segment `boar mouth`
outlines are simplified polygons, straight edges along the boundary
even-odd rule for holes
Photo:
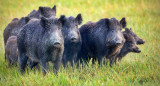
[[[141,51],[140,49],[133,49],[133,52],[138,53],[142,52]]]

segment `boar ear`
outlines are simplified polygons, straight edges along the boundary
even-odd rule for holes
[[[125,28],[125,32],[129,33],[131,31],[127,28]]]
[[[108,28],[110,24],[110,22],[108,18],[105,18],[105,23],[107,26]]]
[[[53,5],[55,6],[51,9],[55,11],[56,14],[56,5]]]
[[[61,15],[61,17],[57,20],[60,21],[61,24],[64,25],[66,21],[66,19],[65,15]]]
[[[82,18],[81,14],[78,14],[76,18],[74,19],[78,22],[79,26],[82,22]]]
[[[127,40],[129,39],[129,33],[127,31],[130,29],[126,28],[125,29],[125,33],[123,33],[124,38]]]
[[[30,18],[29,17],[25,17],[25,21],[27,24],[30,20]]]
[[[125,28],[127,24],[125,17],[124,17],[120,20],[120,24],[122,25],[122,28]]]
[[[124,38],[127,40],[128,39],[128,35],[126,34],[127,33],[123,34]]]
[[[40,23],[43,28],[47,28],[45,27],[48,26],[49,22],[48,21],[45,17],[41,17]]]
[[[42,15],[44,12],[44,7],[41,7],[40,5],[39,10]]]
[[[21,23],[26,23],[24,24],[28,23],[29,19],[30,21],[29,17],[23,17],[18,21]]]
[[[20,19],[17,18],[13,18],[15,19],[12,19],[12,21],[16,21]]]
[[[132,30],[132,28],[129,29]]]

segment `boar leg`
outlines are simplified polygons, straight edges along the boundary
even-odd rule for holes
[[[78,53],[74,54],[72,59],[70,61],[72,67],[73,67],[76,57],[77,59],[77,54]]]
[[[26,53],[20,53],[19,58],[19,64],[21,73],[24,73],[25,72],[25,68],[27,63],[28,57],[24,54]]]
[[[115,61],[116,56],[112,56],[109,60],[110,60],[110,65],[112,68],[112,66]]]
[[[118,61],[121,61],[122,59],[122,57],[120,57],[119,56]]]
[[[29,66],[32,71],[33,67],[36,67],[38,63],[39,62],[30,62]]]
[[[94,58],[93,56],[92,62],[93,66],[95,64],[96,60],[95,56]]]
[[[11,61],[10,57],[7,56],[6,59],[8,63],[9,68],[11,65]]]
[[[63,58],[62,62],[63,64],[64,69],[65,68],[67,64],[66,58]]]
[[[103,57],[101,56],[99,56],[98,59],[98,63],[101,68],[102,65],[102,61]]]
[[[73,67],[74,61],[73,59],[71,62],[70,62],[72,67]]]
[[[114,62],[116,65],[117,59],[118,57],[115,57]]]
[[[40,64],[42,67],[43,76],[44,75],[46,75],[46,70],[47,68],[46,63],[46,59],[40,59]]]
[[[58,74],[59,67],[61,63],[62,57],[62,55],[60,54],[55,58],[57,58],[54,62],[53,70],[56,75]]]
[[[5,55],[5,62],[6,60],[6,53]]]

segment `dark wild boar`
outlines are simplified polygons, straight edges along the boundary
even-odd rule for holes
[[[9,23],[5,29],[3,34],[4,40],[4,45],[6,45],[7,39],[11,36],[17,36],[23,26],[29,22],[29,20],[34,19],[40,19],[42,16],[47,18],[56,17],[56,6],[52,7],[54,8],[46,7],[39,7],[38,11],[34,10],[27,16],[29,17],[22,17],[21,19],[15,18],[10,22],[12,23]],[[6,56],[5,57],[6,59]]]
[[[17,42],[17,37],[15,36],[10,36],[8,39],[5,47],[6,59],[9,65],[9,66],[14,65],[16,65],[18,60],[18,55]]]
[[[4,38],[4,43],[6,46],[6,43],[9,37],[12,36],[18,36],[16,35],[20,32],[20,28],[27,24],[30,19],[27,17],[22,17],[21,19],[15,18],[11,21],[11,24],[10,22],[4,30],[3,36]]]
[[[126,40],[120,52],[117,56],[116,59],[118,58],[119,61],[125,56],[129,53],[132,52],[136,53],[140,53],[141,51],[137,46],[137,42],[135,38],[135,35],[133,34],[135,34],[131,29],[125,28],[125,32],[124,30],[123,33],[124,37]],[[116,63],[116,60],[115,61]]]
[[[88,23],[80,27],[80,32],[82,39],[82,47],[80,52],[78,56],[78,60],[83,60],[88,62],[91,59],[89,58],[98,59],[98,62],[101,66],[102,60],[105,56],[106,57],[109,59],[110,59],[110,64],[111,66],[114,61],[111,59],[115,59],[115,55],[116,56],[119,54],[120,50],[123,45],[125,41],[125,40],[121,31],[126,25],[126,21],[125,18],[122,18],[120,22],[116,19],[114,18],[110,18],[112,19],[104,18],[106,19],[102,19],[95,23],[91,22]]]
[[[12,22],[7,25],[7,26],[4,30],[3,34],[4,44],[4,48],[5,46],[7,41],[10,36],[17,36],[17,35],[20,31],[23,26],[28,23],[30,19],[27,17],[22,17],[21,19],[15,18],[11,21]],[[5,61],[6,59],[6,54],[5,56]]]
[[[45,64],[49,61],[50,61],[54,64],[53,67],[54,72],[57,73],[58,70],[61,63],[62,56],[64,48],[64,40],[61,31],[62,27],[61,24],[58,19],[54,18],[49,18],[47,19],[43,17],[40,20],[34,21],[29,22],[27,25],[25,25],[18,36],[18,41],[19,59],[19,64],[21,72],[22,74],[25,70],[25,69],[27,62],[28,58],[36,64],[38,63],[42,66],[42,70],[44,75],[46,74],[47,65]]]
[[[82,17],[81,14],[78,14],[76,18],[72,17],[73,16],[69,17],[65,17],[63,14],[60,19],[60,20],[62,24],[62,32],[64,39],[64,51],[62,61],[64,66],[64,68],[69,61],[73,67],[73,63],[74,61],[77,57],[77,55],[81,47],[81,42],[82,44],[81,37],[80,33],[78,29],[78,25],[80,25],[82,21]]]

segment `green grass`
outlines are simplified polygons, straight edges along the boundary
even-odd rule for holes
[[[146,85],[150,86],[151,85],[156,86],[160,85],[160,33],[160,1],[158,0],[104,0],[106,1],[98,0],[88,0],[90,1],[82,0],[74,0],[76,1],[68,0],[44,0],[40,1],[36,0],[0,0],[0,86],[20,85],[34,85],[32,86],[39,85],[44,86],[53,85],[57,86],[58,85],[65,85],[63,86],[69,85],[73,86],[78,85],[92,86],[92,85],[96,86],[103,85],[116,85],[114,86],[121,85],[119,86],[126,85],[142,85],[146,86]],[[93,66],[90,64],[88,66],[77,68],[71,68],[71,67],[64,69],[65,68],[60,68],[58,77],[53,74],[51,69],[49,70],[46,76],[43,76],[42,72],[37,70],[32,71],[28,70],[24,75],[21,75],[17,67],[8,67],[7,63],[4,60],[4,53],[3,34],[3,30],[12,19],[16,17],[20,18],[26,15],[34,9],[38,9],[39,6],[48,6],[53,7],[53,5],[57,5],[57,18],[62,14],[69,16],[75,16],[79,13],[81,13],[83,17],[83,25],[88,21],[97,21],[102,18],[110,18],[114,17],[120,20],[122,17],[126,17],[128,23],[128,27],[132,27],[133,31],[140,37],[146,41],[145,45],[140,45],[139,48],[143,51],[139,54],[134,54],[132,53],[126,56],[122,61],[115,65],[111,68],[107,65],[103,65],[100,69],[97,64]]]

